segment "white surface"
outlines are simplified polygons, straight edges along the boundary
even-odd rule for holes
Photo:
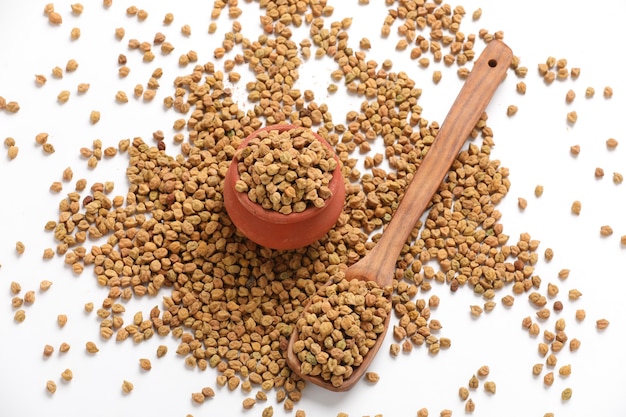
[[[619,47],[626,4],[620,0],[608,0],[592,4],[577,0],[507,2],[466,0],[462,3],[469,14],[480,6],[484,16],[476,23],[468,16],[461,25],[464,33],[504,30],[505,40],[528,69],[526,96],[515,93],[516,76],[510,72],[488,109],[496,146],[494,153],[511,172],[512,190],[499,207],[506,233],[515,239],[522,231],[541,241],[540,253],[550,246],[556,255],[548,265],[541,259],[535,271],[544,281],[560,284],[568,335],[583,340],[580,350],[572,355],[567,349],[559,354],[559,365],[572,363],[572,375],[548,388],[530,373],[532,365],[543,360],[536,354],[537,339],[530,338],[520,327],[522,318],[535,313],[523,296],[508,310],[501,306],[473,321],[467,306],[484,302],[464,288],[452,296],[446,287],[435,285],[431,293],[441,296],[441,305],[432,315],[444,324],[440,335],[452,338],[452,348],[432,358],[423,348],[393,359],[387,352],[390,336],[370,369],[379,373],[382,380],[374,386],[362,382],[346,394],[329,393],[309,384],[298,407],[311,416],[335,416],[340,410],[354,415],[414,416],[419,408],[428,407],[431,417],[447,407],[456,415],[465,415],[457,391],[481,365],[490,365],[497,395],[487,395],[482,389],[472,392],[477,416],[539,416],[552,411],[556,416],[625,415],[624,377],[626,362],[623,350],[626,310],[623,291],[625,249],[618,240],[626,231],[624,213],[625,185],[614,185],[610,178],[614,170],[626,174],[626,137],[623,124],[626,92]],[[41,261],[43,249],[54,246],[51,235],[43,232],[45,221],[56,218],[59,197],[47,191],[51,182],[61,180],[62,169],[71,165],[76,177],[96,181],[115,180],[116,193],[125,194],[125,157],[104,160],[91,172],[77,150],[99,137],[105,146],[115,146],[121,138],[149,137],[159,128],[171,139],[173,122],[180,114],[162,111],[162,98],[172,93],[170,80],[191,70],[177,67],[178,55],[193,48],[204,63],[222,38],[206,34],[212,1],[117,1],[106,11],[99,1],[86,3],[82,17],[71,16],[68,0],[54,4],[64,17],[63,26],[51,27],[42,13],[44,1],[3,1],[0,7],[0,96],[19,102],[22,108],[15,116],[0,111],[0,139],[15,137],[21,153],[9,163],[4,147],[0,156],[0,176],[3,180],[0,232],[0,373],[3,379],[0,416],[142,415],[161,416],[260,415],[263,405],[242,413],[242,393],[219,389],[215,398],[198,407],[191,402],[190,393],[215,384],[215,372],[189,371],[175,353],[176,341],[157,337],[140,345],[100,341],[96,316],[83,313],[84,302],[99,304],[106,295],[88,271],[77,279],[60,259]],[[354,0],[332,2],[336,9],[331,21],[354,16],[350,38],[356,48],[361,37],[368,36],[374,44],[369,56],[375,60],[394,59],[394,70],[406,70],[425,92],[420,100],[426,119],[442,121],[462,83],[452,70],[445,69],[441,83],[435,87],[430,79],[435,66],[423,70],[394,51],[396,37],[376,41],[385,12],[382,0],[364,8]],[[328,101],[336,123],[361,100],[327,95],[328,72],[335,66],[329,59],[314,63],[312,59],[300,69],[300,87],[314,89],[317,103]],[[129,38],[151,41],[160,29],[177,48],[168,58],[158,55],[152,64],[143,64],[138,53],[125,48]],[[544,85],[535,68],[549,56],[568,58],[569,66],[582,68],[580,79]],[[23,291],[36,290],[37,301],[26,309],[26,322],[14,324],[9,282],[21,282]],[[132,98],[133,85],[146,82],[153,69],[159,66],[165,70],[155,102],[146,105]],[[257,38],[258,4],[241,1],[245,35]],[[63,67],[69,58],[78,60],[79,70],[57,81],[49,75],[55,65]],[[48,131],[57,153],[45,157],[33,139],[38,132]],[[117,78],[117,54],[127,54],[132,73],[124,81]],[[143,24],[125,15],[125,9],[133,3],[151,14]],[[146,314],[160,299],[132,300],[131,313],[142,308]],[[85,341],[94,339],[101,349],[95,358],[85,356]],[[127,90],[131,102],[121,107],[113,100],[116,90]],[[149,357],[154,364],[151,372],[139,372],[138,358]],[[568,289],[578,288],[584,296],[574,304],[565,300]],[[59,105],[55,98],[63,88],[73,92],[68,104]],[[154,358],[157,344],[168,344],[171,350],[162,360]],[[581,200],[584,208],[578,218],[569,213],[572,200]],[[80,98],[74,91],[79,82],[91,82],[91,90]],[[595,330],[595,319],[607,318],[612,323],[604,333]],[[161,27],[162,16],[171,10],[176,16],[171,28]],[[580,119],[573,128],[564,121],[569,110],[576,110]],[[36,89],[33,80],[37,72],[48,76],[47,86]],[[136,388],[129,396],[120,393],[123,379],[132,381]],[[585,308],[588,319],[582,323],[574,322],[574,308]],[[60,383],[60,373],[67,367],[75,372],[72,382]],[[103,118],[95,127],[89,124],[90,110],[100,110]],[[45,383],[50,378],[60,385],[54,396],[46,394]],[[69,31],[75,25],[83,30],[80,40],[70,43]],[[574,395],[568,403],[560,402],[561,389],[570,386]],[[611,225],[615,235],[602,239],[598,233],[601,225]],[[565,105],[564,95],[570,87],[578,94],[574,104]],[[47,294],[37,291],[42,278],[55,282]],[[62,313],[70,317],[66,328],[58,329],[55,316]],[[53,356],[43,360],[41,352],[46,343],[57,349]],[[121,43],[114,39],[114,28],[123,26],[127,35]],[[569,279],[559,283],[557,273],[562,267],[572,270]],[[622,142],[610,153],[604,143],[611,136]],[[605,84],[613,87],[615,94],[609,101],[601,96]],[[508,104],[517,104],[520,113],[510,118],[505,115]],[[192,26],[192,37],[183,38],[178,29],[184,24]],[[25,242],[26,252],[18,258],[14,248],[17,240]],[[517,197],[527,198],[529,207],[522,213],[517,207]],[[67,354],[58,354],[59,343],[66,341],[73,347]],[[231,27],[225,11],[218,23],[221,30]],[[597,89],[593,100],[583,97],[587,85]],[[601,166],[607,175],[601,181],[594,178],[594,169]],[[573,159],[568,147],[579,143],[581,154]],[[537,183],[546,189],[541,199],[533,196]],[[276,417],[285,414],[270,395]],[[303,39],[305,31],[294,31],[296,40]],[[497,301],[511,290],[498,292]]]

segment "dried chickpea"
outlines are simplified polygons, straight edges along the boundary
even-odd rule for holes
[[[561,394],[561,399],[565,401],[570,400],[572,395],[572,390],[571,388],[567,388],[563,390]]]
[[[35,301],[35,292],[32,290],[28,290],[24,295],[24,303],[29,304],[33,304]]]
[[[42,86],[47,82],[47,78],[43,75],[42,74],[38,74],[36,75],[35,76],[35,81],[38,86]]]
[[[483,378],[489,375],[490,369],[487,365],[482,365],[478,370],[476,375],[480,378]]]
[[[46,384],[46,388],[47,390],[50,394],[54,394],[56,392],[57,386],[55,382],[51,380],[48,380]]]
[[[437,70],[435,71],[433,71],[432,79],[435,84],[437,84],[441,81],[442,77],[442,75],[441,71]]]
[[[62,372],[61,376],[64,381],[69,381],[73,379],[73,373],[70,369],[66,369]]]
[[[60,92],[57,97],[57,101],[62,104],[66,103],[69,99],[70,97],[70,93],[68,90],[64,90]]]
[[[604,171],[601,167],[597,167],[594,172],[595,177],[598,178],[602,178],[604,175]]]
[[[43,12],[45,16],[47,16],[51,13],[55,11],[54,4],[52,3],[47,3],[44,7],[44,8]]]
[[[140,368],[145,371],[149,371],[152,367],[150,360],[145,358],[141,358],[139,361]]]
[[[24,310],[22,309],[18,310],[17,310],[14,315],[14,321],[18,322],[16,323],[21,323],[25,320],[26,316],[26,314]]]
[[[470,314],[474,317],[476,317],[480,316],[483,312],[483,308],[477,305],[471,305],[470,308]]]
[[[130,382],[126,380],[123,380],[122,385],[122,390],[124,394],[128,394],[131,393],[134,388],[134,385]]]
[[[617,140],[613,138],[610,138],[606,140],[606,144],[607,148],[611,150],[616,148],[618,146],[618,142]]]
[[[596,321],[596,325],[597,329],[602,330],[606,329],[608,327],[609,323],[609,321],[605,319],[600,319]]]
[[[61,15],[58,13],[53,11],[49,13],[48,14],[48,21],[53,25],[59,25],[61,24],[63,20]]]
[[[63,78],[63,70],[59,66],[55,66],[52,70],[52,76],[55,78],[59,78],[57,79]]]
[[[559,375],[566,377],[570,375],[571,373],[571,365],[565,365],[559,368]]]
[[[43,351],[43,355],[44,357],[48,357],[52,355],[54,351],[54,347],[50,345],[46,344],[48,345],[45,345]]]
[[[256,399],[252,398],[247,398],[243,400],[242,405],[244,409],[251,409],[256,403]]]
[[[514,105],[509,105],[507,108],[507,116],[512,116],[516,114],[518,110],[518,107]]]
[[[78,67],[78,62],[74,59],[70,59],[66,64],[66,72],[71,72],[75,71]]]
[[[491,394],[495,394],[496,390],[496,386],[495,382],[491,381],[487,381],[484,383],[484,387],[485,391]]]
[[[100,118],[100,112],[95,110],[92,110],[90,114],[90,120],[91,124],[95,124],[99,122]]]
[[[11,161],[13,159],[17,156],[19,149],[15,144],[15,140],[11,137],[7,137],[4,141],[5,146],[9,149],[7,151],[7,155]]]
[[[372,383],[376,383],[378,382],[380,378],[378,374],[374,372],[366,372],[365,376],[367,381]]]
[[[567,113],[567,122],[572,125],[576,123],[578,119],[578,116],[576,111],[572,111]]]
[[[545,385],[547,386],[551,386],[554,382],[554,373],[552,372],[548,372],[550,373],[545,374],[543,380]]]
[[[582,296],[582,294],[579,290],[575,289],[571,289],[568,293],[568,296],[570,300],[576,300]]]
[[[98,352],[99,350],[95,343],[90,341],[86,343],[86,351],[91,354],[94,354]]]
[[[23,242],[19,241],[15,243],[15,246],[16,252],[20,255],[24,253],[25,251],[25,246]]]

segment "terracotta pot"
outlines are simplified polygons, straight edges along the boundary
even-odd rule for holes
[[[266,210],[258,204],[251,201],[245,193],[235,191],[235,184],[239,177],[237,168],[238,160],[234,157],[228,169],[224,187],[224,202],[227,213],[239,231],[257,244],[270,248],[284,250],[300,248],[309,245],[324,236],[336,223],[342,211],[345,200],[345,186],[339,161],[332,147],[320,136],[312,132],[319,141],[330,149],[338,163],[329,185],[332,194],[323,207],[310,207],[299,213],[284,214],[271,210]],[[293,125],[282,124],[264,127],[254,132],[243,141],[239,148],[245,147],[249,141],[263,131],[268,130],[286,131],[297,127]]]

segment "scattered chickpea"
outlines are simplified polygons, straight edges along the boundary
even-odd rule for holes
[[[130,382],[126,380],[124,380],[122,384],[122,390],[124,394],[128,394],[131,393],[134,388],[134,385]]]
[[[46,383],[46,387],[47,391],[51,394],[53,394],[56,392],[57,386],[55,382],[51,380],[48,380]]]
[[[141,369],[145,371],[149,371],[152,367],[151,362],[149,359],[143,358],[139,360],[139,362]]]
[[[600,229],[600,234],[602,237],[606,237],[612,235],[613,233],[613,229],[608,225],[602,225]]]
[[[597,329],[602,330],[606,329],[608,327],[609,323],[609,321],[605,319],[600,319],[596,321],[596,325]]]
[[[73,372],[68,368],[69,369],[65,369],[62,373],[61,376],[64,381],[71,381],[73,378]]]
[[[372,383],[376,383],[378,382],[380,378],[378,374],[374,372],[366,372],[365,376],[367,381],[371,382]]]
[[[600,167],[596,167],[594,172],[594,176],[597,178],[602,178],[604,175],[604,170]]]
[[[48,14],[48,20],[50,24],[54,25],[58,25],[62,24],[63,18],[62,20],[62,16],[58,13],[53,11],[49,13]]]
[[[514,105],[509,105],[507,108],[507,116],[511,117],[512,116],[516,114],[518,110],[518,107]]]
[[[577,122],[578,116],[576,111],[572,111],[568,113],[567,114],[567,119],[568,123],[573,125],[574,124]]]

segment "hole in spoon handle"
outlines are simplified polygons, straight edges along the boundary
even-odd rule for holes
[[[478,58],[475,64],[475,67],[486,67],[494,69],[497,69],[497,73],[503,77],[512,60],[512,51],[502,40],[494,40],[489,43]]]

